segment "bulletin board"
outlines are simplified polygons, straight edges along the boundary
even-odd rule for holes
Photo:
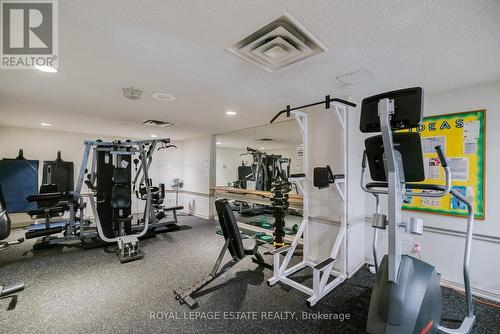
[[[485,139],[486,132],[485,124],[486,110],[477,110],[458,113],[433,116],[424,118],[422,123],[417,130],[421,135],[426,179],[423,183],[439,184],[444,185],[444,170],[434,147],[440,144],[447,156],[452,176],[452,188],[456,189],[468,197],[474,197],[475,219],[484,219],[485,215]],[[458,216],[467,216],[466,205],[450,195],[439,198],[406,197],[403,209],[408,210],[421,211],[438,214]]]

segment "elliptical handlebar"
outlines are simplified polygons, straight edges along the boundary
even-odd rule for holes
[[[437,145],[439,146],[435,146],[435,149],[440,159],[441,163],[443,167],[448,167],[448,162],[446,156],[442,150],[442,149],[441,145]]]
[[[431,189],[431,185],[424,185],[422,184],[420,189],[423,189],[423,186],[428,186],[429,190],[435,190],[432,192],[417,192],[405,191],[403,196],[414,197],[432,197],[434,198],[446,196],[447,194],[451,192],[451,171],[445,154],[442,150],[441,146],[436,146],[435,149],[439,157],[442,166],[445,172],[445,186],[443,187],[436,185],[435,189]],[[375,186],[371,187],[364,183],[364,176],[365,170],[367,166],[367,154],[364,150],[362,160],[361,187],[365,192],[373,194],[388,194],[388,190],[387,187],[383,186],[383,183],[377,182]],[[407,189],[419,189],[419,184],[415,183],[405,183]],[[452,192],[452,195],[458,198],[455,194],[457,192]],[[463,197],[459,198],[462,202]]]
[[[440,191],[428,192],[421,192],[417,193],[405,191],[403,196],[414,197],[432,197],[434,198],[446,196],[451,190],[451,171],[448,165],[447,159],[445,154],[442,150],[441,145],[434,147],[439,157],[442,166],[445,172],[445,185],[444,190]]]

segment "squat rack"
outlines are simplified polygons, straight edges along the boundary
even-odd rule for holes
[[[347,278],[347,236],[348,232],[347,227],[347,172],[347,113],[348,107],[357,107],[354,103],[326,95],[324,100],[299,107],[291,108],[289,104],[285,109],[277,113],[270,122],[271,124],[284,113],[289,117],[293,116],[303,136],[303,173],[290,176],[289,181],[295,183],[303,195],[303,219],[297,232],[291,244],[272,251],[273,257],[273,276],[268,281],[269,286],[282,282],[311,296],[306,301],[308,306],[312,306]],[[342,149],[344,177],[335,180],[336,189],[341,199],[342,209],[340,228],[334,244],[328,257],[316,264],[308,258],[310,240],[309,239],[309,184],[311,179],[308,175],[309,171],[308,138],[308,114],[298,110],[319,105],[325,105],[325,109],[334,109],[339,127],[342,132]],[[313,288],[306,286],[288,277],[307,267],[313,268]],[[299,238],[303,238],[303,254],[302,261],[288,269],[289,263],[297,247]],[[337,259],[341,246],[342,248],[343,259],[340,271],[334,270],[333,266]],[[329,283],[330,275],[337,276]],[[281,264],[280,262],[282,254],[286,256]]]

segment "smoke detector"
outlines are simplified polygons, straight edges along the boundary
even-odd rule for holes
[[[130,87],[121,88],[124,96],[125,97],[132,100],[137,100],[141,98],[142,96],[142,90],[136,88],[132,86]]]
[[[172,126],[175,124],[170,122],[165,121],[155,120],[147,120],[141,123],[144,125],[157,127],[161,127],[163,128],[167,127]]]
[[[326,51],[328,51],[326,47],[289,13],[287,13],[227,49],[229,51],[249,62],[269,72],[276,70]]]
[[[171,94],[167,93],[159,92],[158,93],[154,93],[152,94],[152,98],[157,100],[160,101],[168,101],[168,102],[176,100],[176,97]]]

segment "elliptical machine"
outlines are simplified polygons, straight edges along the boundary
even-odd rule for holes
[[[417,127],[422,120],[423,108],[423,88],[416,87],[385,93],[363,99],[361,114],[360,129],[363,133],[379,132],[383,134],[366,139],[362,166],[361,185],[364,191],[375,195],[377,202],[376,212],[373,216],[372,226],[376,229],[388,229],[389,250],[378,266],[376,248],[376,233],[374,240],[374,255],[377,272],[371,298],[366,331],[373,334],[382,333],[458,333],[465,334],[470,332],[475,322],[469,276],[469,266],[474,218],[473,200],[467,198],[460,192],[451,188],[451,174],[446,157],[440,146],[435,147],[445,173],[445,185],[410,183],[424,181],[425,177],[423,164],[420,134],[416,132],[392,132],[396,130],[411,129]],[[450,329],[441,325],[442,299],[439,276],[434,266],[408,255],[402,255],[399,237],[400,227],[405,227],[410,233],[423,234],[423,220],[413,218],[407,223],[401,223],[401,207],[404,197],[442,197],[450,194],[466,204],[468,210],[467,229],[463,269],[467,311],[467,315],[458,329]],[[388,194],[388,216],[380,213],[379,194]],[[365,184],[363,179],[367,161],[373,182]]]

